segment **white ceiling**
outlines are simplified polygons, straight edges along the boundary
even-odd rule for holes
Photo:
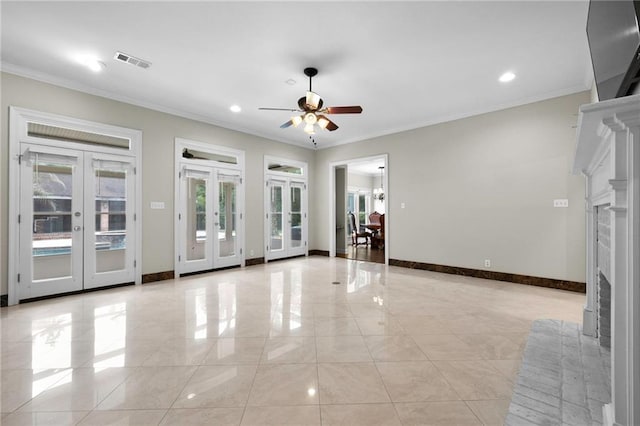
[[[310,65],[320,69],[312,88],[323,97],[326,106],[362,105],[362,115],[331,115],[339,130],[315,134],[318,148],[342,144],[589,89],[592,77],[585,31],[587,1],[354,2],[76,2],[2,2],[2,70],[203,121],[284,142],[313,148],[302,128],[278,128],[292,116],[289,112],[258,111],[258,107],[295,107],[297,99],[305,94],[309,83],[302,70]],[[116,50],[153,62],[148,71],[112,60]],[[73,60],[79,54],[93,54],[107,65],[101,73],[93,73]],[[518,75],[510,84],[498,83],[498,77],[509,69]],[[228,111],[232,103],[242,106],[241,114]],[[284,82],[291,78],[298,82],[292,86]]]
[[[357,174],[375,176],[380,176],[381,174],[379,167],[384,167],[385,163],[384,158],[379,158],[377,159],[368,159],[366,160],[349,162],[347,166],[349,173],[353,173]]]

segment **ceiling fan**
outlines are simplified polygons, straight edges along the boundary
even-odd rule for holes
[[[309,89],[304,97],[298,98],[298,109],[282,108],[259,108],[259,110],[288,111],[299,112],[303,114],[294,116],[279,127],[286,128],[292,125],[296,127],[303,122],[305,123],[304,131],[310,135],[315,134],[315,126],[325,130],[333,131],[339,129],[337,125],[323,114],[358,114],[362,112],[362,106],[347,106],[327,107],[323,108],[323,101],[319,95],[312,91],[312,77],[316,76],[319,71],[315,68],[309,67],[304,69],[304,74],[309,77]]]

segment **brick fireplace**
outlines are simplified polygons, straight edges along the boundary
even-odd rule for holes
[[[601,346],[611,346],[611,403],[604,406],[603,415],[605,425],[640,425],[640,215],[640,95],[635,95],[582,106],[579,113],[578,130],[578,140],[573,169],[575,173],[582,173],[586,180],[586,221],[587,295],[583,318],[583,333],[598,338]]]

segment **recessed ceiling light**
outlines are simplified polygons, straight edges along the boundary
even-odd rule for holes
[[[291,85],[291,86],[296,84],[296,81],[293,79],[289,79],[285,81],[286,84]]]
[[[237,113],[241,112],[242,109],[241,108],[239,105],[235,105],[235,104],[229,108],[231,112]]]
[[[506,72],[499,77],[499,81],[504,83],[509,82],[515,79],[516,75],[513,72],[509,71],[507,72]]]
[[[106,67],[105,63],[92,56],[81,56],[76,59],[79,63],[85,66],[94,72],[98,72],[102,71]]]

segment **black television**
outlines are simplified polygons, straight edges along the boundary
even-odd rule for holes
[[[587,34],[593,67],[597,92],[600,101],[626,96],[640,92],[640,0],[590,0],[587,23]]]

